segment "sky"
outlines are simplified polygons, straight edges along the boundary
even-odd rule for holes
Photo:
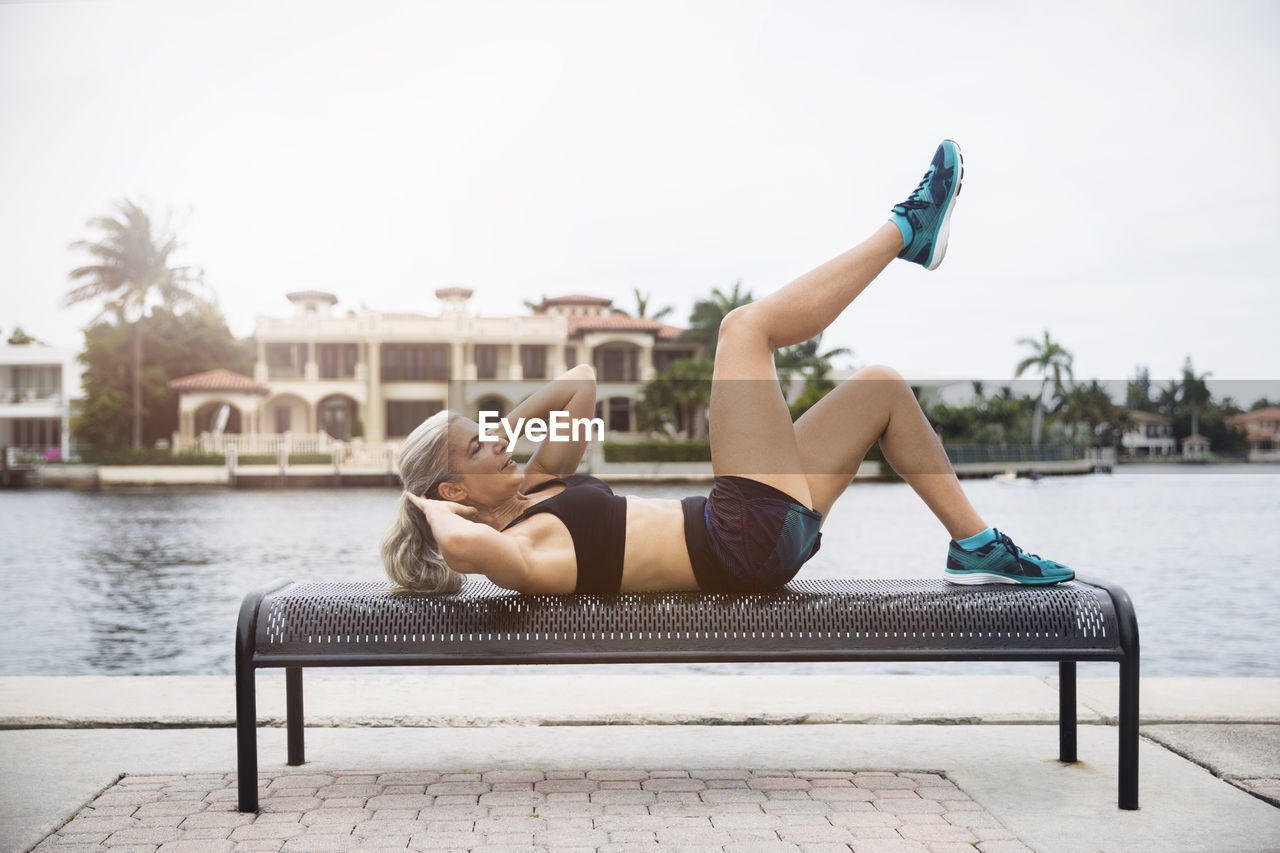
[[[288,316],[287,291],[330,290],[346,309],[437,313],[436,287],[472,287],[474,310],[487,316],[525,313],[522,301],[572,292],[605,296],[629,310],[637,287],[682,326],[695,300],[740,281],[757,299],[862,240],[916,186],[941,138],[959,142],[967,168],[944,264],[934,272],[897,261],[830,326],[822,343],[854,350],[836,365],[889,364],[908,376],[1008,380],[1028,349],[1017,340],[1048,332],[1073,355],[1076,378],[1125,379],[1145,364],[1156,382],[1179,376],[1185,359],[1218,380],[1276,380],[1280,366],[1280,291],[1274,258],[1280,213],[1280,4],[1264,2],[698,2],[117,2],[0,3],[0,335],[18,327],[54,345],[78,347],[97,306],[60,307],[71,269],[87,259],[68,244],[97,236],[86,224],[125,197],[143,202],[161,218],[167,209],[184,247],[174,261],[201,266],[235,335],[251,335],[256,316]]]

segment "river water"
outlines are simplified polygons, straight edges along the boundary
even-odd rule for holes
[[[157,490],[88,493],[56,490],[0,491],[0,639],[6,652],[0,660],[0,675],[153,674],[225,674],[233,672],[233,634],[240,601],[246,592],[275,578],[384,580],[376,548],[398,495],[394,488],[283,491]],[[1025,549],[1073,566],[1080,574],[1117,583],[1132,596],[1140,626],[1144,676],[1280,676],[1276,637],[1280,602],[1280,465],[1197,466],[1123,466],[1114,474],[1046,478],[1032,487],[965,480],[964,489],[985,520],[1011,535]],[[907,485],[859,483],[848,488],[824,524],[822,550],[803,568],[801,577],[937,577],[943,569],[948,536]],[[980,663],[627,665],[632,672],[793,673],[801,672],[1054,674],[1053,663]],[[618,493],[670,498],[707,490],[688,485],[618,485]],[[521,673],[594,671],[597,665],[519,667]],[[1081,675],[1113,675],[1114,664],[1081,664]],[[449,673],[514,671],[505,667],[459,667]]]

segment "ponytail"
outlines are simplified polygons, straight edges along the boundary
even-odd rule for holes
[[[424,514],[403,493],[399,499],[394,520],[381,542],[381,555],[386,573],[392,582],[403,589],[431,593],[453,593],[461,588],[465,578],[449,567]],[[446,409],[431,416],[410,434],[398,455],[398,467],[405,491],[418,495],[434,495],[439,483],[456,478],[457,473],[452,469],[447,427],[453,413]]]

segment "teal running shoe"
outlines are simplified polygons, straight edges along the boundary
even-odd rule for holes
[[[946,580],[954,584],[977,584],[996,583],[1038,585],[1046,585],[1072,580],[1075,575],[1071,569],[1063,565],[1023,551],[1005,534],[993,528],[995,536],[990,541],[971,550],[966,550],[953,539],[950,543],[945,574]]]
[[[893,207],[890,219],[902,233],[904,246],[898,257],[924,266],[930,270],[937,269],[945,256],[949,234],[949,221],[960,190],[963,176],[963,160],[957,144],[950,140],[944,140],[937,149],[929,168],[918,186],[905,201]]]

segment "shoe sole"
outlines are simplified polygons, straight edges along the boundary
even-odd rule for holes
[[[1050,585],[1066,582],[1074,579],[1074,575],[1059,580],[1041,579],[1018,580],[1012,577],[988,572],[960,573],[953,573],[947,569],[944,574],[946,580],[951,583],[959,585],[975,585],[995,583],[1019,585]]]
[[[961,188],[964,174],[963,157],[958,145],[952,141],[956,151],[958,172],[957,177],[950,196],[947,201],[947,207],[926,269],[933,270],[939,267],[945,257],[949,235],[949,221]]]

